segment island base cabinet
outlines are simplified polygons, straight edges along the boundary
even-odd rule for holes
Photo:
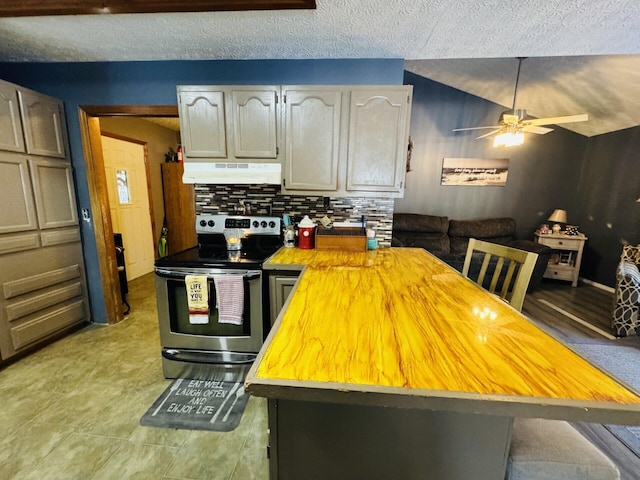
[[[270,479],[343,480],[359,478],[387,480],[393,478],[407,480],[492,480],[504,478],[513,419],[509,417],[416,409],[408,409],[274,399],[269,399],[270,459]]]
[[[270,321],[269,330],[275,322],[282,309],[289,297],[298,279],[298,272],[294,272],[295,274],[274,274],[269,275],[269,283]]]

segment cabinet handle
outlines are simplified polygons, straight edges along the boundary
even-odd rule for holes
[[[558,241],[558,243],[559,245],[563,245],[563,241]]]

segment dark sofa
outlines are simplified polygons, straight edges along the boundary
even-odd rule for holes
[[[395,213],[393,217],[393,229],[391,246],[423,248],[444,261],[459,271],[462,271],[469,239],[472,238],[505,245],[523,250],[538,253],[538,259],[529,286],[530,291],[538,286],[543,276],[552,251],[549,247],[537,243],[531,240],[516,239],[516,223],[514,219],[509,217],[484,219],[460,220],[450,220],[445,216],[440,216],[406,213]],[[481,262],[481,254],[472,260],[471,270],[478,270]]]

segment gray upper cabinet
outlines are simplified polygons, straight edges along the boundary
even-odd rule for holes
[[[329,90],[314,91],[312,86],[289,92],[289,87],[283,87],[285,102],[285,162],[283,188],[287,193],[319,193],[344,196],[362,196],[383,195],[389,197],[403,196],[408,146],[410,111],[412,92],[412,86],[336,86]]]
[[[371,196],[402,197],[404,190],[406,162],[408,150],[412,86],[305,85],[295,86],[178,86],[180,120],[185,162],[265,162],[282,164],[282,193],[342,196]]]
[[[267,87],[263,90],[259,89],[244,90],[237,88],[232,89],[228,98],[229,102],[228,107],[232,121],[228,123],[228,130],[233,141],[235,158],[266,159],[275,159],[278,155],[277,101],[278,95],[275,87]]]
[[[412,87],[379,87],[354,89],[351,93],[349,116],[349,140],[348,144],[346,190],[351,191],[372,191],[400,193],[404,185],[408,139],[408,130],[407,125],[409,121]]]
[[[30,180],[27,159],[22,155],[4,152],[0,152],[0,189],[5,205],[0,210],[0,234],[33,230],[37,229],[37,221]]]
[[[15,86],[4,82],[0,82],[0,150],[19,152],[24,152],[25,150],[20,113],[17,91]]]
[[[285,87],[283,90],[285,134],[285,152],[283,190],[335,191],[338,187],[338,170],[340,157],[342,92],[341,88],[297,87]]]
[[[64,115],[62,102],[50,97],[24,89],[19,89],[18,94],[20,102],[21,114],[27,153],[35,155],[62,158],[66,158],[65,147],[65,131],[63,121]]]
[[[278,134],[279,130],[277,104],[280,87],[268,86],[235,87],[217,86],[178,86],[178,93],[180,122],[185,161],[232,161],[246,159],[272,161],[278,157]]]
[[[188,88],[184,88],[178,91],[181,136],[185,161],[195,161],[209,159],[223,159],[227,157],[224,100],[224,94],[220,91],[211,91]]]
[[[33,159],[29,161],[34,190],[35,202],[39,227],[43,229],[77,226],[78,222],[71,166],[69,162],[60,162],[55,160],[41,159]]]

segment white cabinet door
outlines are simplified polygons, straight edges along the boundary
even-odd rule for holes
[[[21,110],[21,114],[27,153],[51,157],[65,158],[65,151],[64,140],[65,132],[63,122],[64,115],[62,102],[47,96],[19,88],[18,92]]]
[[[32,180],[39,227],[43,229],[77,226],[78,222],[72,172],[70,163],[55,160],[39,159],[29,159]]]
[[[23,152],[25,151],[17,92],[16,86],[12,84],[0,81],[0,150],[4,150],[16,152]]]
[[[27,159],[22,155],[12,153],[0,152],[0,190],[4,204],[0,211],[0,234],[32,230],[37,229],[37,221],[30,180]]]
[[[316,87],[284,87],[283,93],[285,112],[285,156],[283,189],[290,190],[335,191],[338,187],[338,168],[340,157],[342,92],[340,88],[323,89]]]
[[[185,161],[204,161],[208,159],[223,159],[227,157],[227,144],[225,124],[225,112],[224,95],[222,91],[212,91],[205,88],[199,89],[191,87],[181,87],[178,92],[180,128]]]
[[[411,86],[394,87],[356,88],[351,91],[349,118],[349,135],[347,163],[347,176],[346,187],[348,191],[362,191],[401,192],[404,184],[408,138],[408,124],[411,101]]]
[[[278,139],[279,129],[277,104],[279,93],[279,87],[271,86],[232,87],[224,86],[182,86],[178,88],[181,135],[184,149],[185,161],[222,161],[274,159],[278,157]]]
[[[228,95],[228,109],[227,128],[233,148],[232,156],[238,159],[275,159],[278,155],[277,145],[278,125],[277,107],[278,87],[253,87],[249,90],[240,87],[231,89]]]

